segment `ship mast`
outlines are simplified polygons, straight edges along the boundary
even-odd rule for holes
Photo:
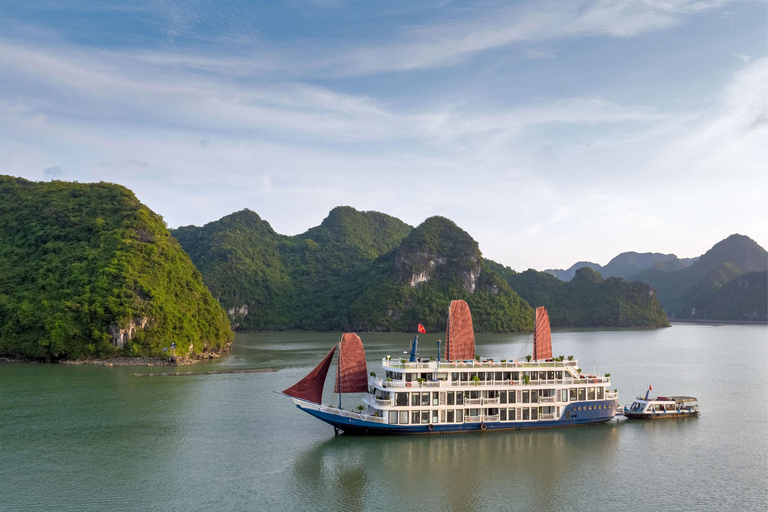
[[[341,385],[341,355],[342,357],[341,348],[341,344],[342,338],[341,336],[338,345],[339,349],[339,353],[337,359],[337,379],[338,391],[339,407],[340,411],[342,406],[341,399],[342,392]]]

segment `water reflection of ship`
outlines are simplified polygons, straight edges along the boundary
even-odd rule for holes
[[[519,432],[513,436],[480,436],[464,433],[451,436],[361,437],[335,437],[314,445],[299,455],[293,464],[294,480],[299,487],[296,491],[305,496],[316,496],[319,502],[336,503],[337,509],[364,510],[376,501],[384,508],[396,498],[398,503],[417,502],[420,510],[453,510],[460,511],[486,509],[501,510],[523,509],[552,510],[573,490],[574,481],[597,477],[596,473],[611,472],[618,462],[618,428],[613,422],[585,429],[533,430]],[[461,485],[444,485],[459,480]]]

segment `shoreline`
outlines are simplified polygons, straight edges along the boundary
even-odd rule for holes
[[[697,319],[670,319],[670,323],[693,324],[720,325],[718,324],[739,325],[768,325],[768,321],[757,321],[735,320],[719,320]]]
[[[124,356],[101,359],[65,359],[57,360],[41,358],[37,359],[23,356],[0,356],[0,363],[55,364],[68,365],[115,366],[191,366],[198,363],[221,358],[221,356],[230,352],[232,343],[230,342],[221,351],[213,352],[203,352],[192,357],[186,356],[152,357],[130,357]]]

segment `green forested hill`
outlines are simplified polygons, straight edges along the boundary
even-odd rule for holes
[[[227,310],[234,325],[242,329],[411,330],[420,322],[432,330],[444,329],[450,299],[465,298],[472,308],[477,329],[491,331],[518,331],[532,328],[532,310],[498,275],[482,271],[482,259],[476,241],[446,218],[432,217],[415,229],[395,218],[378,212],[361,212],[349,207],[338,207],[318,226],[294,237],[279,235],[252,211],[238,212],[199,228],[189,226],[172,231],[198,266],[211,290]]]
[[[587,267],[579,268],[571,281],[565,283],[548,273],[531,270],[519,273],[498,264],[492,264],[512,288],[531,304],[543,305],[547,308],[552,326],[613,327],[646,326],[653,327],[669,326],[669,321],[652,288],[646,284],[639,282],[626,282],[621,278],[613,277],[603,280],[599,273]]]
[[[179,355],[221,348],[233,338],[225,313],[202,282],[201,276],[176,240],[170,236],[162,219],[138,201],[132,192],[121,186],[107,183],[87,184],[57,182],[39,183],[0,175],[0,354],[44,358],[77,358],[91,356],[138,355],[158,355],[174,341]]]
[[[432,217],[413,230],[402,242],[396,250],[376,260],[373,268],[348,286],[349,292],[353,298],[350,310],[350,323],[353,329],[415,330],[419,322],[428,329],[439,331],[445,329],[450,301],[454,299],[465,299],[472,310],[474,328],[478,331],[503,332],[529,330],[533,328],[533,309],[523,300],[492,270],[485,267],[477,242],[450,220],[440,217]]]
[[[768,300],[768,271],[750,272],[741,274],[722,285],[713,289],[704,288],[692,298],[689,318],[697,318],[713,320],[764,322],[768,321],[768,308],[766,304]]]
[[[444,330],[448,306],[452,299],[464,299],[471,305],[476,330],[496,332],[530,330],[533,324],[533,306],[546,305],[555,325],[668,326],[667,318],[647,285],[620,280],[580,279],[568,284],[544,273],[520,274],[482,258],[477,242],[453,222],[441,217],[431,217],[414,229],[392,217],[376,212],[360,212],[349,207],[335,208],[320,225],[292,238],[278,234],[252,211],[238,212],[199,228],[191,226],[172,231],[203,273],[206,283],[229,312],[234,325],[244,329],[390,330],[399,331],[413,330],[419,322],[431,330]]]
[[[350,278],[361,268],[371,264],[375,258],[394,249],[412,228],[396,218],[376,212],[360,212],[350,207],[336,207],[321,224],[302,234],[291,237],[275,233],[267,222],[248,209],[235,213],[201,227],[187,226],[172,231],[200,270],[212,292],[226,309],[236,326],[243,329],[337,329],[349,324],[349,298],[344,295]]]

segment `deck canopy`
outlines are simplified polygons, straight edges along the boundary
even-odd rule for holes
[[[463,300],[453,300],[450,305],[446,331],[446,342],[445,357],[447,361],[466,360],[472,360],[475,356],[474,332],[471,314],[468,304]]]
[[[342,337],[338,358],[337,370],[338,372],[334,392],[339,393],[347,393],[368,392],[368,378],[365,354],[363,344],[359,336],[354,333],[345,333]]]
[[[300,381],[293,386],[283,391],[284,394],[297,398],[320,404],[322,399],[322,394],[325,381],[337,345],[334,345],[322,362],[311,372]]]
[[[697,398],[689,396],[671,396],[670,399],[675,401],[677,403],[682,404],[686,403],[697,402]]]
[[[543,307],[537,307],[536,312],[534,334],[534,341],[533,360],[552,359],[551,336],[550,324],[547,310]]]

